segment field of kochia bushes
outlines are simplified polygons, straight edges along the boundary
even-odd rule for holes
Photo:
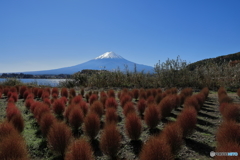
[[[0,160],[22,160],[33,159],[34,155],[24,139],[23,134],[26,122],[23,117],[27,115],[29,118],[34,120],[35,127],[39,135],[46,144],[45,145],[52,153],[51,159],[78,160],[86,160],[97,159],[103,155],[107,156],[110,159],[128,159],[119,155],[119,151],[123,146],[125,139],[123,134],[127,135],[133,145],[133,149],[137,150],[135,159],[146,160],[171,160],[175,159],[180,150],[185,138],[189,136],[193,133],[197,123],[197,116],[209,94],[209,88],[203,88],[199,93],[193,93],[193,88],[185,88],[181,90],[174,88],[164,90],[159,88],[147,89],[123,89],[118,91],[110,89],[106,91],[89,91],[87,92],[83,89],[79,90],[63,88],[44,88],[21,86],[0,86],[0,98],[6,102],[4,108],[4,115],[0,121]],[[228,96],[225,89],[222,86],[218,91],[219,108],[224,120],[218,130],[216,137],[217,144],[216,151],[228,151],[240,153],[240,127],[238,123],[239,119],[239,105],[232,103],[232,99]],[[182,111],[177,115],[176,121],[171,122],[166,124],[161,132],[158,132],[156,128],[161,121],[165,121],[170,116],[171,112],[179,107],[183,107]],[[143,129],[143,125],[146,125],[150,134],[145,142],[140,139]],[[18,102],[23,101],[25,106],[23,111],[19,109]],[[118,123],[124,122],[124,128],[119,128]],[[123,120],[118,114],[124,114]],[[227,157],[214,157],[218,159]],[[240,96],[240,89],[237,94]],[[42,156],[38,159],[44,159]]]

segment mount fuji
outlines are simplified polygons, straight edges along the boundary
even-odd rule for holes
[[[139,64],[137,64],[133,62],[127,60],[113,52],[107,52],[93,59],[88,61],[74,66],[56,69],[51,70],[37,71],[27,72],[23,72],[24,74],[43,75],[49,74],[53,75],[62,74],[73,74],[82,70],[86,69],[99,70],[103,70],[114,71],[119,70],[123,72],[126,71],[126,66],[129,71],[131,72],[135,71],[134,70],[136,64],[136,71],[139,72],[143,71],[145,73],[150,72],[148,73],[152,73],[154,72],[154,68],[150,66]]]

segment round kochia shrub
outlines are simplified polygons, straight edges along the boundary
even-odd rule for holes
[[[116,109],[112,108],[108,108],[106,111],[106,117],[105,122],[106,124],[113,123],[117,123],[118,121],[118,117]]]
[[[0,139],[3,138],[0,142],[0,159],[3,160],[28,160],[27,146],[26,145],[23,138],[17,133],[11,133],[5,136],[6,137],[1,137]]]
[[[119,150],[121,143],[120,145],[121,140],[121,136],[117,128],[116,124],[112,123],[107,125],[106,125],[101,136],[100,143],[100,147],[103,153],[109,155],[112,159],[116,157],[117,153]]]
[[[93,140],[97,135],[100,129],[100,121],[99,117],[96,113],[92,112],[89,112],[85,118],[84,121],[84,130],[86,135],[90,137],[91,140]]]
[[[194,107],[186,107],[188,108],[184,108],[184,110],[178,115],[176,123],[180,126],[183,132],[183,137],[185,137],[192,134],[196,126],[197,120],[197,112]]]
[[[107,98],[107,99],[105,104],[106,108],[113,108],[117,109],[117,103],[115,98],[111,97]]]
[[[89,102],[91,106],[92,105],[94,101],[98,100],[98,96],[96,94],[92,94],[89,98]]]
[[[161,138],[155,137],[150,137],[150,139],[143,145],[142,150],[140,154],[140,160],[174,160],[173,156],[171,152],[171,148],[170,148],[169,144],[166,143],[166,141],[159,139]]]
[[[53,108],[54,113],[58,115],[62,115],[65,109],[65,105],[63,101],[64,100],[58,99],[54,101]]]
[[[94,101],[90,108],[90,111],[96,113],[99,117],[100,119],[104,113],[104,108],[102,102],[98,100],[97,100],[95,101]]]
[[[217,140],[217,146],[220,147],[224,146],[229,143],[238,143],[236,144],[240,145],[240,126],[237,122],[233,121],[226,121],[228,122],[223,122],[220,126],[217,132],[216,138]]]
[[[125,104],[123,108],[123,112],[126,117],[129,113],[137,112],[136,111],[134,105],[132,102],[129,102],[125,103]]]
[[[142,125],[141,120],[137,115],[136,113],[129,113],[127,116],[125,124],[126,130],[128,137],[132,140],[138,140],[141,134],[142,130]]]
[[[40,124],[40,129],[43,136],[45,137],[47,136],[50,129],[52,125],[56,120],[56,118],[50,113],[45,113],[44,115],[43,113],[39,126]]]
[[[147,106],[146,100],[144,99],[140,99],[137,104],[137,108],[140,115],[142,116]]]
[[[81,109],[79,107],[75,107],[70,111],[69,118],[69,123],[72,127],[75,131],[76,130],[80,127],[83,122],[84,118],[84,116]]]
[[[67,154],[66,152],[65,160],[94,160],[93,152],[90,144],[84,139],[80,139],[76,140],[70,145]]]
[[[68,89],[66,88],[62,88],[61,90],[61,94],[62,98],[63,96],[67,98],[68,98]]]
[[[62,156],[64,156],[67,148],[70,143],[72,138],[72,134],[71,129],[64,123],[56,122],[54,123],[53,123],[51,128],[50,129],[47,137],[48,141],[49,144],[51,149],[58,153]]]
[[[159,134],[159,138],[166,141],[169,145],[171,149],[171,151],[175,156],[181,148],[182,142],[183,144],[183,140],[182,137],[183,139],[182,131],[181,127],[175,122],[173,122],[168,124],[164,127],[164,128],[160,135]]]
[[[156,105],[152,104],[148,106],[145,111],[144,115],[144,119],[149,128],[155,128],[158,124],[160,120],[160,115]]]

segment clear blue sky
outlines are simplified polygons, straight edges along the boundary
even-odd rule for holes
[[[136,63],[154,66],[159,60],[164,61],[168,58],[175,59],[179,54],[182,60],[189,62],[194,62],[203,59],[239,52],[240,48],[240,0],[131,0],[0,0],[0,73],[5,72],[11,72],[32,71],[52,69],[76,65],[92,59],[108,51],[113,51],[125,58]]]

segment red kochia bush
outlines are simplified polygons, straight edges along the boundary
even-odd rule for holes
[[[27,88],[26,86],[21,86],[19,93],[20,94],[20,98],[24,98],[23,97],[24,92],[28,89]]]
[[[237,94],[240,98],[240,87],[237,91]]]
[[[15,103],[16,103],[18,99],[18,95],[17,92],[12,92],[11,97],[12,98],[13,98]]]
[[[197,100],[200,107],[202,107],[206,98],[204,94],[204,93],[201,92],[193,96],[196,97]]]
[[[107,95],[104,91],[101,91],[100,94],[100,100],[102,103],[105,109],[105,104],[108,96]]]
[[[115,158],[119,150],[121,143],[120,145],[121,140],[121,136],[117,128],[116,124],[111,123],[111,124],[106,125],[101,136],[100,143],[100,147],[103,153],[108,155],[112,158]]]
[[[123,112],[126,117],[128,117],[126,116],[130,113],[132,113],[136,111],[133,103],[132,102],[129,102],[125,103],[125,104],[123,108]]]
[[[50,129],[47,137],[50,148],[56,152],[60,154],[62,155],[60,156],[64,156],[66,150],[71,141],[72,136],[72,132],[71,129],[64,123],[56,122],[54,123],[53,123],[51,128]]]
[[[52,95],[55,94],[58,96],[59,95],[59,91],[58,88],[54,87],[53,89],[52,87],[52,93],[51,91]]]
[[[220,87],[218,90],[218,97],[223,94],[226,95],[227,93],[224,87]]]
[[[21,133],[23,131],[24,127],[24,120],[21,114],[17,114],[15,115],[11,118],[10,123],[14,124],[13,125],[16,129],[17,130]]]
[[[240,127],[238,123],[234,121],[229,121],[227,122],[223,122],[220,126],[217,132],[216,138],[217,142],[217,144],[220,148],[220,146],[225,146],[226,144],[230,142],[231,144],[231,142],[234,143],[238,143],[236,144],[240,145]]]
[[[96,94],[92,94],[89,99],[90,106],[91,105],[92,105],[94,101],[98,100],[98,96]]]
[[[34,112],[34,111],[37,107],[41,106],[42,103],[38,101],[35,101],[31,104],[30,109],[33,114]]]
[[[5,121],[2,123],[0,123],[0,141],[1,143],[2,139],[11,134],[11,133],[18,134],[16,129],[15,128],[12,124],[12,123],[7,122],[9,121]]]
[[[120,101],[122,107],[124,107],[124,106],[127,102],[131,102],[132,101],[132,97],[130,95],[126,94],[127,95],[122,95]]]
[[[107,93],[108,97],[112,97],[115,98],[115,91],[111,89],[110,90],[109,89]]]
[[[153,105],[149,105],[146,109],[144,115],[144,119],[149,128],[155,128],[158,124],[160,120],[160,115],[156,105],[152,104]]]
[[[81,109],[79,107],[75,107],[70,111],[69,118],[69,123],[72,127],[72,128],[76,130],[80,127],[83,122],[84,118],[84,116]]]
[[[68,98],[68,92],[67,88],[62,88],[61,91],[61,96],[64,97]]]
[[[83,87],[82,89],[81,87],[80,93],[83,98],[84,96],[84,92],[85,92]]]
[[[240,106],[237,104],[229,103],[231,104],[227,103],[223,111],[221,112],[224,119],[224,120],[229,121],[229,120],[238,121],[240,117],[239,118],[240,114]],[[222,104],[221,105],[222,107]]]
[[[226,94],[221,94],[218,96],[218,100],[220,104],[225,103],[232,103],[233,101],[233,99]]]
[[[158,107],[160,114],[161,118],[163,119],[169,116],[171,112],[175,107],[176,109],[177,103],[177,96],[175,95],[169,95],[165,97],[164,97],[158,105]]]
[[[161,103],[160,102],[163,98],[162,93],[157,93],[157,95],[155,97],[155,103],[157,104]]]
[[[128,113],[125,124],[127,134],[131,140],[138,140],[141,134],[142,130],[142,126],[141,119],[135,114],[137,113],[130,113],[129,115]]]
[[[97,135],[100,129],[100,121],[99,117],[96,113],[90,112],[89,112],[85,118],[84,121],[84,130],[86,135],[90,137],[91,140],[93,140]]]
[[[66,152],[65,160],[94,160],[93,152],[91,146],[86,140],[81,138],[81,139],[76,140],[70,145],[67,154]]]
[[[136,101],[138,99],[139,95],[139,90],[137,89],[133,89],[132,91],[133,95],[133,97]]]
[[[20,113],[19,109],[16,107],[14,103],[8,103],[7,106],[6,112],[6,116],[9,122],[10,120],[11,122],[11,118],[12,119],[14,115],[19,115]]]
[[[183,139],[182,131],[181,127],[175,122],[174,122],[167,124],[164,128],[160,135],[159,134],[159,138],[165,140],[170,147],[173,154],[176,155],[177,153],[181,148],[182,142],[183,144],[183,140],[182,137]]]
[[[53,109],[54,113],[58,115],[62,115],[65,109],[65,105],[63,101],[61,99],[57,99],[57,101],[56,99],[53,105]]]
[[[82,96],[80,95],[76,96],[75,96],[72,101],[72,103],[77,104],[79,104],[82,100]]]
[[[205,99],[208,97],[209,91],[208,87],[206,87],[202,89],[200,93],[203,93],[205,95]]]
[[[142,116],[147,106],[146,101],[145,99],[140,99],[137,104],[137,108],[141,116]]]
[[[83,112],[84,116],[86,116],[88,111],[88,106],[86,102],[85,101],[81,101],[79,105]]]
[[[17,133],[11,133],[6,136],[0,141],[0,159],[3,160],[28,160],[28,156],[27,149],[26,145],[22,137]]]
[[[226,143],[222,146],[217,146],[215,151],[218,152],[237,152],[238,154],[239,155],[235,157],[234,155],[233,157],[227,156],[216,156],[215,155],[214,160],[233,160],[240,159],[236,157],[239,157],[240,149],[239,144],[234,142],[228,142]]]
[[[185,137],[191,134],[194,130],[196,126],[197,120],[197,113],[195,109],[191,107],[188,107],[186,108],[178,115],[177,120],[178,121],[176,121],[178,125],[182,128],[183,132],[183,137]]]
[[[71,97],[75,97],[76,96],[76,92],[74,88],[71,88],[69,92]]]
[[[118,116],[115,108],[108,108],[106,111],[106,117],[105,122],[106,124],[113,123],[117,123],[118,121]]]
[[[97,100],[95,101],[94,101],[90,108],[90,111],[95,112],[99,117],[100,119],[104,113],[103,103],[102,105],[101,101]]]
[[[72,109],[76,107],[76,105],[72,104],[71,104],[67,106],[64,113],[64,116],[67,122],[69,122],[69,115]]]
[[[105,108],[113,108],[117,109],[117,103],[115,98],[111,97],[107,98],[105,106],[107,107]]]
[[[196,97],[194,96],[190,96],[192,97],[187,97],[185,101],[184,102],[184,107],[192,106],[196,109],[197,113],[200,109],[200,106]]]
[[[39,88],[35,88],[34,86],[33,91],[33,93],[35,99],[38,95],[38,92]]]
[[[49,130],[54,122],[56,121],[56,118],[50,113],[47,113],[43,114],[41,119],[40,124],[39,122],[41,132],[44,137],[46,137],[48,134]]]
[[[140,158],[138,159],[143,160],[174,160],[174,158],[171,152],[171,149],[169,145],[165,141],[160,139],[156,137],[150,137],[150,139],[143,145],[142,150],[140,154]]]
[[[50,113],[51,112],[49,106],[43,103],[40,104],[42,105],[38,105],[40,106],[36,108],[33,113],[35,118],[36,118],[37,122],[40,123],[41,119],[43,114],[48,113]]]

